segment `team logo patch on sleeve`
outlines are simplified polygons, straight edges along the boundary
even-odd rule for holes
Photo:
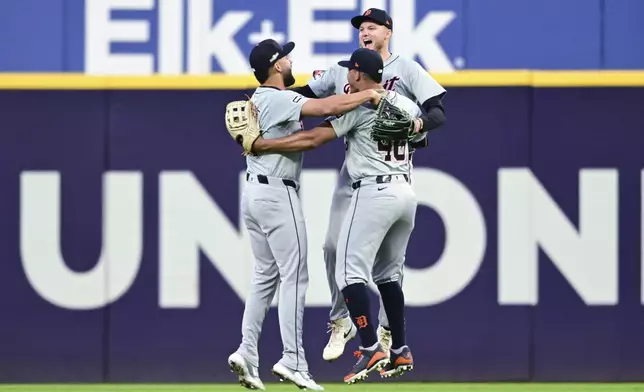
[[[320,79],[323,75],[326,72],[323,70],[314,70],[312,74],[313,79],[316,80]]]

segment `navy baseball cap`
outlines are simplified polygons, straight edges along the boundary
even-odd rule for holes
[[[392,19],[385,10],[374,8],[370,8],[361,15],[356,16],[351,19],[351,24],[357,29],[359,29],[361,24],[366,21],[372,22],[390,28],[388,29],[393,30],[393,21]]]
[[[359,48],[353,52],[349,60],[339,61],[337,65],[350,69],[354,69],[369,75],[375,82],[379,83],[382,81],[382,77],[384,65],[381,55],[377,52],[366,48]]]
[[[258,43],[251,51],[249,58],[249,62],[253,72],[258,80],[265,80],[268,76],[268,70],[280,59],[290,54],[295,46],[295,42],[289,42],[282,46],[279,43],[272,39],[267,39]]]

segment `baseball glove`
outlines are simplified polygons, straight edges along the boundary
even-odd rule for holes
[[[243,155],[253,155],[252,148],[253,144],[257,138],[261,136],[262,132],[260,130],[256,106],[249,100],[231,102],[227,104],[225,116],[226,122],[226,128],[233,139],[242,146],[244,151]]]
[[[391,103],[388,98],[383,97],[380,101],[376,110],[376,118],[371,131],[371,138],[376,141],[393,141],[406,140],[408,141],[414,137],[417,124],[415,119],[410,116],[407,112],[399,108]]]

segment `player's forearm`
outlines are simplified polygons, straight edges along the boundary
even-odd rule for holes
[[[422,126],[420,132],[423,133],[438,128],[444,124],[446,120],[444,113],[440,108],[434,107],[428,112],[420,116],[420,118],[422,121]]]
[[[446,121],[446,119],[443,108],[442,103],[439,97],[434,97],[429,99],[422,104],[423,112],[421,116],[422,122],[421,132],[427,132],[434,129],[438,128],[443,125]]]
[[[308,132],[299,132],[288,136],[275,139],[265,139],[260,137],[253,145],[253,151],[258,154],[267,153],[282,153],[306,151],[316,147],[315,138]]]
[[[420,135],[425,135],[425,137],[412,140],[410,144],[412,148],[418,149],[420,148],[424,148],[428,146],[428,140],[426,136],[427,132],[434,129],[438,128],[444,124],[446,120],[442,108],[438,107],[432,107],[429,112],[425,112],[419,117],[422,121],[422,126],[416,131]]]
[[[352,110],[361,105],[372,100],[373,98],[373,94],[372,90],[365,90],[357,93],[338,95],[334,95],[323,100],[329,111],[326,115],[329,116],[336,115],[340,115]]]

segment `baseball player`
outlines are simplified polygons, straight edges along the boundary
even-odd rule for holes
[[[440,127],[445,121],[441,99],[446,93],[445,89],[437,82],[416,61],[389,52],[389,43],[393,28],[392,18],[382,9],[370,8],[361,15],[352,18],[351,23],[359,32],[359,41],[360,47],[371,49],[380,53],[384,61],[383,86],[386,90],[394,91],[420,104],[422,110],[421,119],[424,132]],[[333,197],[324,249],[325,264],[332,298],[332,306],[330,312],[330,325],[331,336],[323,352],[323,358],[328,361],[336,360],[344,351],[346,343],[356,335],[356,328],[350,319],[347,307],[335,282],[336,252],[340,227],[349,207],[352,193],[351,182],[347,172],[347,164],[346,159],[342,167]],[[325,71],[315,71],[313,79],[305,86],[293,90],[309,98],[326,97],[335,94],[345,94],[350,92],[350,86],[347,82],[347,69],[336,64]],[[391,342],[391,335],[386,313],[381,300],[380,305],[378,334],[380,342],[387,352]],[[412,145],[412,150],[427,146],[427,137]]]
[[[405,340],[404,311],[404,295],[399,282],[406,248],[413,229],[417,203],[415,195],[409,181],[409,139],[385,142],[372,140],[372,129],[376,120],[376,111],[367,104],[343,115],[332,118],[313,130],[271,140],[257,139],[253,148],[257,153],[276,152],[294,152],[310,149],[340,137],[345,137],[347,145],[346,164],[353,192],[350,207],[343,219],[340,231],[336,257],[335,281],[342,294],[361,341],[357,362],[343,380],[348,384],[365,379],[370,371],[381,369],[389,364],[390,372],[397,374],[413,369],[413,358]],[[362,47],[353,53],[349,61],[340,61],[338,65],[348,69],[348,80],[352,91],[359,92],[382,83],[383,59],[377,52]],[[377,332],[370,314],[369,299],[367,284],[370,279],[377,285],[387,314],[392,337],[391,353],[387,353],[378,342]],[[387,99],[414,119],[422,114],[415,102],[390,90]],[[418,127],[413,131],[417,140],[427,135]]]
[[[305,297],[308,286],[307,251],[307,235],[298,192],[303,155],[298,152],[257,156],[247,156],[247,181],[242,198],[241,212],[248,231],[255,260],[255,265],[251,291],[246,303],[242,323],[242,341],[237,351],[228,358],[230,369],[238,374],[241,385],[250,389],[265,389],[258,375],[259,358],[257,347],[263,321],[279,285],[279,323],[284,350],[281,360],[273,366],[272,372],[281,379],[289,381],[301,388],[324,390],[310,376],[302,342],[302,331]],[[368,90],[355,94],[317,99],[309,99],[285,88],[295,83],[291,70],[291,61],[288,56],[294,48],[294,43],[290,42],[281,47],[275,40],[264,40],[252,49],[249,60],[255,76],[260,84],[251,97],[264,138],[268,139],[294,134],[302,129],[301,118],[305,116],[324,117],[330,115],[339,115],[367,102],[379,102],[381,95],[375,90]],[[227,106],[227,122],[231,121]]]

